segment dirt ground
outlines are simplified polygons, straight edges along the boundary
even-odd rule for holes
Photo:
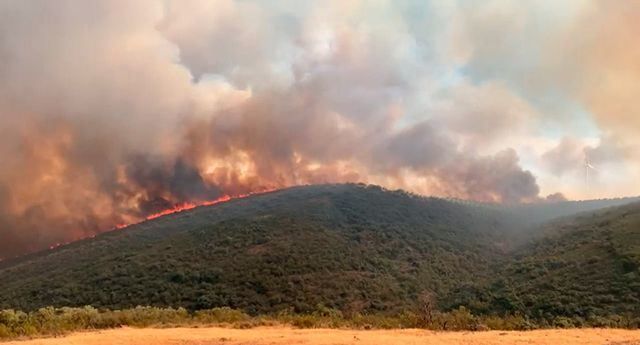
[[[535,344],[562,345],[575,344],[588,345],[592,344],[602,345],[606,344],[617,345],[640,345],[640,331],[600,329],[560,330],[542,330],[523,332],[504,332],[500,331],[478,332],[437,332],[421,330],[351,330],[311,329],[305,330],[277,327],[263,327],[243,330],[211,327],[213,328],[204,328],[136,329],[132,328],[76,333],[64,337],[7,342],[2,344],[21,345],[146,345],[203,345],[214,344],[237,345],[271,345],[298,344],[321,345],[355,344],[366,345],[421,344],[463,345],[494,344]]]

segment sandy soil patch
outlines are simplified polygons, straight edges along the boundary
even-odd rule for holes
[[[237,345],[288,345],[292,344],[317,345],[343,345],[347,344],[372,345],[414,344],[471,345],[515,344],[556,345],[580,344],[585,345],[640,345],[640,331],[603,329],[557,330],[540,330],[524,332],[505,332],[501,331],[479,332],[437,332],[421,330],[355,330],[307,329],[303,330],[279,327],[262,327],[244,330],[211,327],[213,328],[204,328],[136,329],[132,328],[76,333],[64,337],[7,342],[2,344],[19,345],[173,345],[205,345],[214,344]]]

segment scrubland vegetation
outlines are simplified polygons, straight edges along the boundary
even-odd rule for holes
[[[348,316],[337,310],[319,306],[317,311],[309,314],[296,314],[286,311],[270,315],[251,316],[241,311],[228,308],[216,308],[191,312],[183,309],[143,307],[121,310],[100,310],[88,306],[81,308],[43,308],[28,313],[11,310],[0,310],[0,339],[27,338],[31,337],[63,335],[74,331],[107,329],[125,326],[136,327],[191,327],[220,326],[236,328],[250,328],[258,326],[285,325],[300,328],[394,329],[417,328],[445,331],[528,330],[544,328],[600,327],[637,329],[640,325],[640,318],[632,319],[616,316],[586,320],[571,319],[559,317],[551,322],[532,320],[520,315],[504,316],[476,316],[463,307],[444,313],[433,311],[427,315],[414,312],[406,312],[395,316],[359,314]]]
[[[220,324],[243,327],[275,323],[303,327],[388,328],[423,328],[449,330],[477,330],[490,329],[521,330],[552,327],[605,327],[638,328],[640,320],[640,206],[635,204],[569,217],[572,213],[616,204],[621,201],[522,206],[506,208],[419,197],[402,192],[390,192],[377,187],[350,185],[333,185],[295,188],[165,217],[52,250],[0,264],[0,309],[14,309],[26,312],[3,311],[0,315],[0,338],[123,326],[154,326]],[[558,215],[565,219],[539,225]]]

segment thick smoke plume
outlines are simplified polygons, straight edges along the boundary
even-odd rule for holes
[[[540,189],[533,173],[522,167],[513,143],[531,136],[530,126],[541,113],[502,81],[475,81],[460,74],[461,66],[472,65],[471,56],[488,53],[457,44],[473,38],[459,20],[476,10],[439,4],[353,1],[304,2],[120,0],[74,1],[0,0],[0,225],[0,257],[8,257],[93,234],[142,219],[167,208],[246,193],[300,184],[332,182],[368,182],[428,194],[497,202],[539,201]],[[579,91],[596,104],[602,104],[587,92]],[[485,20],[463,21],[482,25]]]

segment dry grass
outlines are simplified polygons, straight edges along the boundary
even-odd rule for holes
[[[422,330],[371,330],[295,329],[283,327],[260,327],[246,330],[213,327],[208,328],[189,328],[143,329],[127,328],[89,332],[75,333],[65,337],[8,342],[2,345],[108,345],[112,344],[123,345],[199,345],[214,344],[237,345],[284,345],[297,344],[320,345],[357,344],[361,345],[426,344],[459,345],[500,344],[568,345],[572,344],[591,345],[640,345],[640,330],[599,329],[540,330],[521,332],[512,331],[464,332],[438,332]]]

